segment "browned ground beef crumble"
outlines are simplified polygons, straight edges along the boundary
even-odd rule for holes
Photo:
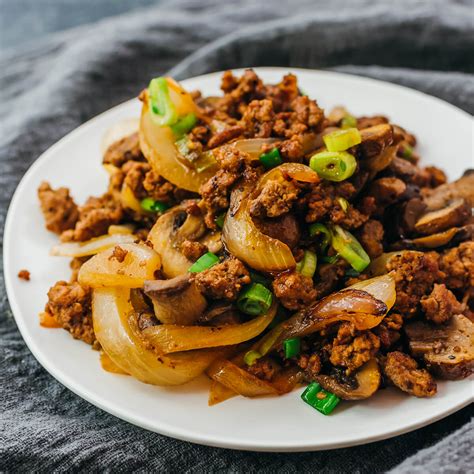
[[[412,359],[405,329],[413,320],[443,330],[461,313],[474,320],[474,243],[466,231],[463,237],[439,245],[417,246],[416,239],[437,233],[419,233],[415,223],[429,209],[441,209],[456,198],[464,198],[467,211],[474,201],[470,182],[448,184],[444,172],[433,166],[422,168],[417,165],[421,157],[413,150],[417,138],[384,116],[356,117],[356,127],[360,130],[361,144],[347,150],[357,159],[357,169],[350,178],[341,182],[319,179],[312,183],[303,183],[282,172],[282,179],[268,181],[260,188],[256,187],[266,170],[247,153],[234,146],[235,141],[252,138],[271,139],[261,146],[261,153],[277,148],[284,163],[292,162],[308,164],[310,156],[323,147],[322,132],[329,127],[339,127],[347,112],[341,106],[326,115],[315,100],[301,94],[296,77],[289,73],[276,85],[264,84],[254,71],[248,69],[238,78],[229,71],[222,76],[222,97],[205,98],[198,92],[192,93],[200,120],[183,139],[191,159],[199,158],[202,152],[212,153],[216,163],[216,172],[200,186],[199,195],[181,189],[158,174],[146,160],[140,149],[139,136],[135,133],[112,144],[105,152],[103,162],[110,174],[108,192],[99,197],[91,197],[81,206],[76,205],[67,188],[54,189],[47,183],[40,184],[38,194],[47,229],[60,235],[62,241],[82,242],[106,234],[112,224],[131,224],[137,239],[150,245],[147,234],[159,216],[140,209],[140,201],[147,197],[171,207],[181,203],[185,209],[174,224],[177,230],[188,215],[199,217],[204,223],[199,233],[175,242],[175,249],[193,263],[212,248],[212,240],[200,238],[204,235],[221,236],[216,218],[229,212],[231,192],[243,183],[253,190],[249,200],[249,211],[255,225],[263,233],[288,245],[298,263],[308,249],[318,254],[317,268],[313,279],[293,270],[262,274],[284,314],[301,310],[332,292],[369,278],[369,272],[358,273],[332,249],[322,249],[320,236],[310,236],[310,224],[338,225],[353,233],[372,260],[396,248],[397,252],[384,260],[385,270],[393,275],[397,291],[395,304],[378,325],[369,330],[360,331],[350,322],[339,323],[302,339],[300,354],[285,361],[282,351],[261,358],[245,370],[270,383],[282,367],[295,367],[308,382],[323,374],[335,375],[346,384],[355,384],[358,371],[370,360],[377,360],[388,383],[417,397],[428,397],[436,394],[436,385],[422,358]],[[204,271],[192,274],[191,279],[209,305],[197,324],[216,326],[241,323],[247,319],[236,308],[236,300],[254,277],[253,269],[223,249],[218,251],[219,263]],[[45,312],[76,338],[98,347],[92,326],[91,291],[77,283],[78,271],[89,257],[73,258],[71,282],[59,281],[49,291]],[[159,323],[151,308],[136,315],[140,330]],[[468,211],[457,215],[456,227],[472,226],[473,219]],[[116,245],[110,258],[122,263],[127,258],[127,251]],[[463,377],[473,371],[462,369]],[[18,276],[27,279],[26,272]]]

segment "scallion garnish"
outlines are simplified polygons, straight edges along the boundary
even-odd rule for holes
[[[330,181],[334,181],[338,182],[350,178],[354,173],[357,167],[357,163],[354,156],[344,151],[337,152],[325,151],[313,155],[310,160],[310,167],[317,172],[319,176]]]
[[[405,143],[403,150],[402,155],[405,159],[409,160],[412,158],[413,154],[413,149],[410,145],[406,144]]]
[[[273,148],[273,149],[266,153],[261,154],[259,158],[260,161],[264,167],[268,169],[273,168],[282,164],[282,160],[278,148]]]
[[[246,365],[251,366],[260,358],[263,356],[259,353],[260,352],[253,350],[249,350],[251,351],[246,352],[243,359]]]
[[[336,254],[331,256],[327,255],[323,256],[320,258],[322,262],[331,264],[335,264],[339,259],[339,254]]]
[[[191,130],[195,126],[197,122],[197,118],[194,113],[190,113],[180,119],[174,124],[169,126],[174,134],[176,138],[180,138]]]
[[[309,250],[305,250],[302,260],[296,264],[296,270],[304,276],[312,278],[316,270],[317,264],[317,257],[315,253]]]
[[[341,128],[344,129],[348,129],[357,127],[357,119],[353,116],[349,114],[342,119],[341,124]]]
[[[238,308],[243,312],[250,315],[255,316],[265,313],[271,306],[273,298],[272,294],[266,287],[259,283],[252,283],[243,291],[238,299],[237,304]]]
[[[299,337],[297,337],[293,338],[287,339],[283,341],[283,348],[286,360],[297,356],[300,352],[301,341]]]
[[[336,199],[338,203],[342,210],[346,213],[348,209],[349,205],[349,203],[345,198],[341,197],[337,197]]]
[[[349,232],[338,225],[332,226],[332,246],[336,252],[350,264],[355,271],[362,272],[370,263],[370,258],[355,237]]]
[[[167,81],[165,77],[151,79],[148,89],[149,101],[149,105],[152,119],[160,126],[174,125],[178,121],[178,117],[175,106],[170,97],[168,85]]]
[[[335,152],[344,151],[352,147],[361,143],[361,134],[357,128],[347,128],[349,129],[337,130],[335,131],[323,136],[323,140],[326,146],[327,150],[331,152]]]
[[[219,257],[211,252],[208,252],[203,255],[190,267],[188,271],[192,273],[197,273],[201,272],[210,268],[219,262]]]
[[[340,398],[336,396],[336,395],[321,388],[320,384],[316,382],[312,382],[304,391],[301,396],[302,400],[321,413],[325,415],[329,415],[333,411],[340,401]]]
[[[319,223],[314,223],[309,226],[309,233],[311,237],[320,236],[321,238],[320,244],[321,252],[324,253],[326,249],[329,245],[332,239],[332,235],[328,227],[323,224]]]
[[[223,228],[226,214],[225,212],[219,215],[215,218],[215,222],[218,227],[222,229]]]
[[[159,201],[157,201],[151,198],[147,197],[148,198],[144,198],[140,203],[140,206],[145,210],[149,212],[157,212],[162,213],[168,209],[169,207],[167,204]]]

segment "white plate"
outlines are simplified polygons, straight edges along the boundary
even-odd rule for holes
[[[472,397],[472,380],[439,384],[439,394],[432,399],[417,399],[392,390],[383,390],[367,401],[342,403],[331,417],[322,416],[300,400],[301,389],[282,397],[253,399],[237,397],[211,408],[207,406],[207,381],[203,378],[182,387],[166,389],[143,384],[129,377],[111,374],[101,370],[97,353],[84,343],[72,339],[66,331],[40,328],[37,314],[43,309],[48,289],[56,280],[69,278],[68,260],[49,256],[48,252],[56,241],[55,236],[45,230],[35,191],[43,179],[55,186],[68,186],[79,203],[92,194],[101,194],[106,186],[106,173],[102,170],[99,148],[102,135],[110,126],[123,119],[137,117],[139,113],[139,102],[134,99],[118,106],[91,120],[66,136],[42,155],[28,171],[17,188],[8,213],[4,243],[5,276],[8,296],[17,324],[29,348],[42,365],[59,381],[80,396],[111,414],[144,428],[177,438],[203,444],[230,448],[267,451],[298,451],[328,449],[365,443],[395,436],[433,422],[458,410],[469,403]],[[469,115],[442,101],[415,91],[395,85],[353,76],[319,71],[295,70],[302,88],[325,108],[343,104],[357,115],[384,114],[416,134],[420,143],[419,150],[426,164],[438,165],[447,171],[451,179],[457,178],[465,168],[472,166],[472,121]],[[200,88],[205,95],[217,93],[221,75],[217,73],[186,80],[182,83],[189,89]],[[287,69],[263,68],[257,71],[267,82],[277,82]],[[31,271],[31,282],[23,282],[16,277],[18,271],[24,267]]]

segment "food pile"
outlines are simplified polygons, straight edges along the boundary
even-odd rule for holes
[[[211,378],[210,405],[239,394],[247,397],[287,393],[303,383],[308,385],[301,398],[322,413],[329,414],[341,400],[367,399],[379,389],[390,385],[417,397],[432,397],[438,389],[434,378],[460,379],[472,374],[474,366],[474,243],[473,239],[474,173],[468,171],[457,181],[448,184],[444,172],[434,167],[420,167],[415,136],[382,116],[356,117],[340,106],[327,113],[299,89],[296,76],[288,74],[276,85],[264,84],[254,71],[246,70],[241,77],[223,73],[220,97],[202,97],[199,92],[189,93],[171,78],[154,78],[140,96],[142,111],[140,122],[110,133],[102,163],[110,178],[106,193],[77,205],[66,188],[53,189],[46,181],[37,190],[48,230],[59,234],[61,242],[51,253],[71,258],[71,281],[59,281],[48,291],[48,301],[40,319],[44,327],[61,327],[101,352],[102,366],[109,371],[129,374],[144,382],[159,385],[180,385],[205,372]]]

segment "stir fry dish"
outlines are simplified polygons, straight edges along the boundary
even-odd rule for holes
[[[154,78],[139,97],[142,104],[141,119],[119,124],[105,136],[103,166],[110,177],[107,192],[78,206],[67,188],[54,189],[45,181],[37,190],[47,229],[61,236],[51,254],[71,258],[72,279],[52,285],[40,323],[46,327],[61,327],[99,351],[103,369],[159,386],[183,384],[204,373],[210,378],[210,406],[234,396],[281,395],[303,386],[302,400],[327,416],[341,400],[364,400],[388,385],[419,398],[437,395],[436,379],[467,378],[474,370],[474,173],[469,171],[449,184],[443,171],[432,166],[420,167],[415,136],[382,116],[355,116],[341,106],[327,113],[298,87],[297,78],[289,73],[276,85],[265,84],[252,69],[237,77],[228,71],[222,75],[222,96],[204,97],[198,92],[189,92],[169,77]]]

